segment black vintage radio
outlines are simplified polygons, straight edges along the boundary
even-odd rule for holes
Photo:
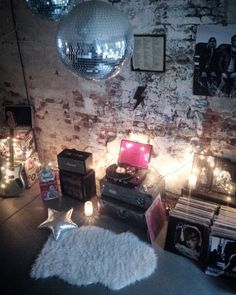
[[[85,152],[83,151],[79,151],[75,149],[64,149],[62,152],[57,155],[59,169],[62,170],[70,172],[82,174],[84,175],[88,173],[93,167],[93,160],[92,153]]]
[[[82,175],[62,170],[59,170],[60,183],[61,187],[62,196],[74,198],[84,202],[88,200],[92,197],[96,195],[95,170],[90,170],[86,175]]]

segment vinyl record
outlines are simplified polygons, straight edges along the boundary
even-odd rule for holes
[[[124,181],[129,179],[133,177],[134,173],[136,172],[136,168],[135,167],[125,166],[119,166],[116,164],[111,164],[106,170],[106,176],[111,179],[115,181]],[[117,172],[119,168],[123,168],[124,169],[124,173]]]

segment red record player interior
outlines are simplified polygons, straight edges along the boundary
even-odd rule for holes
[[[140,142],[135,142],[127,140],[121,140],[120,151],[119,153],[118,164],[122,166],[122,164],[133,166],[139,168],[147,169],[150,159],[152,149],[152,145],[148,144],[138,143]]]

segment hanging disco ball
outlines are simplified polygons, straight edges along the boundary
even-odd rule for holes
[[[60,21],[57,34],[57,50],[62,61],[72,72],[85,78],[85,79],[98,81],[114,77],[121,69],[124,63],[129,60],[133,51],[133,32],[126,16],[121,12],[108,3],[97,1],[88,1],[78,5],[64,18]]]
[[[76,4],[77,0],[26,0],[26,5],[34,15],[40,16],[41,18],[54,21],[57,21],[68,14]]]

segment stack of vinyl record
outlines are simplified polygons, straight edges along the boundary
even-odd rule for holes
[[[219,211],[219,215],[215,216],[213,224],[211,228],[211,232],[209,242],[209,256],[207,265],[205,273],[214,276],[219,276],[224,275],[224,276],[236,278],[236,209],[226,206],[221,206]]]
[[[198,262],[202,266],[206,263],[210,228],[212,224],[215,215],[219,209],[219,205],[196,199],[185,197],[180,197],[174,209],[170,211],[169,215],[169,219],[167,232],[165,245],[165,249],[174,253],[185,256]]]

